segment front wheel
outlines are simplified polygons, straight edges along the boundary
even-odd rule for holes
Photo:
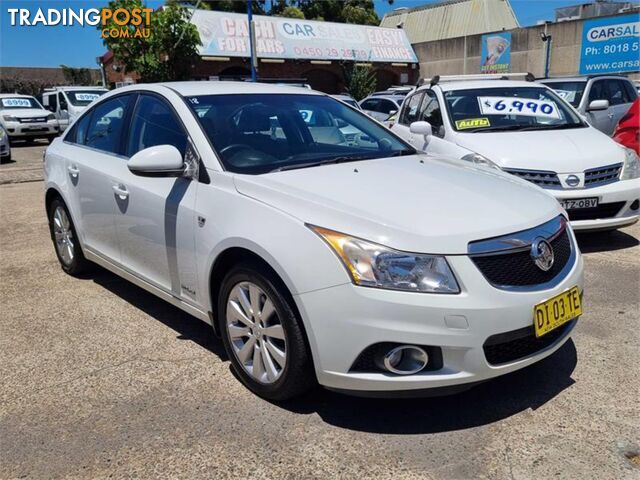
[[[75,276],[87,270],[89,266],[89,262],[84,257],[78,238],[76,231],[66,206],[61,199],[57,198],[52,201],[49,210],[49,224],[51,237],[53,242],[58,259],[63,270],[69,274]]]
[[[218,301],[218,320],[225,348],[235,372],[244,384],[256,394],[270,400],[285,400],[302,394],[315,385],[315,375],[300,320],[293,307],[285,286],[274,274],[266,269],[254,264],[242,264],[232,269],[223,280]]]

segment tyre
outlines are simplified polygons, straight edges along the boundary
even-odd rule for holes
[[[48,212],[50,232],[57,257],[63,270],[70,275],[76,276],[88,270],[90,263],[84,257],[78,238],[76,231],[66,206],[61,199],[57,198],[52,201]]]
[[[244,384],[257,395],[269,400],[281,401],[300,395],[312,388],[316,383],[315,373],[302,326],[289,294],[281,280],[267,269],[257,264],[246,263],[233,267],[223,279],[218,300],[217,316],[224,345],[234,371]]]

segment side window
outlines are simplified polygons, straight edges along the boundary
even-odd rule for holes
[[[436,96],[432,91],[427,91],[421,106],[419,120],[429,122],[432,127],[434,135],[442,137],[444,134],[442,112]]]
[[[398,107],[391,101],[385,99],[381,99],[377,111],[381,113],[388,114],[392,111],[394,110],[398,111]]]
[[[174,145],[184,157],[187,143],[187,135],[172,109],[162,100],[154,96],[141,94],[134,110],[126,153],[129,157],[142,150],[156,145]]]
[[[632,103],[638,97],[638,93],[631,82],[627,81],[622,81],[623,84],[627,94],[627,96],[630,100]]]
[[[622,81],[618,80],[608,80],[609,94],[609,100],[611,105],[618,105],[628,103],[631,101],[628,97]]]
[[[378,111],[378,107],[379,101],[378,99],[372,99],[366,100],[361,106],[362,109],[372,111]]]
[[[83,116],[79,121],[75,123],[70,132],[65,138],[66,141],[82,145],[85,145],[86,139],[87,129],[89,125],[91,118],[91,113]]]
[[[610,101],[607,95],[607,92],[605,86],[605,82],[602,80],[596,81],[592,84],[589,94],[589,103],[595,100],[601,100],[605,99]]]
[[[401,115],[398,123],[405,125],[409,125],[414,122],[418,120],[420,102],[423,96],[423,93],[418,93],[411,96],[406,100],[405,100]]]
[[[67,110],[68,108],[67,100],[62,92],[59,92],[58,94],[58,98],[59,102],[58,102],[60,106],[60,110]]]
[[[49,94],[51,95],[47,95],[49,110],[53,112],[57,112],[57,94]]]
[[[124,95],[106,101],[96,106],[93,110],[88,126],[85,140],[83,144],[89,147],[112,153],[119,153],[119,148],[124,121],[125,108],[131,95]]]

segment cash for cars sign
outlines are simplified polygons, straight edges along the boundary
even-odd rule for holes
[[[254,16],[257,57],[265,58],[323,60],[353,60],[373,62],[392,62],[415,63],[417,58],[403,30],[386,28],[261,16]],[[248,22],[246,15],[221,12],[196,10],[192,20],[198,29],[202,43],[200,50],[201,56],[250,57]]]
[[[580,74],[612,73],[619,72],[640,71],[640,17],[636,14],[590,20],[583,23],[583,29],[580,68]]]

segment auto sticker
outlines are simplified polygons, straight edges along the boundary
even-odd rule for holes
[[[516,97],[488,97],[478,97],[479,104],[481,113],[487,115],[506,115],[513,114],[521,116],[543,117],[561,119],[557,106],[554,102],[550,101],[532,99]]]
[[[488,127],[491,125],[489,119],[485,117],[480,118],[474,118],[459,120],[458,119],[455,123],[457,130],[462,130],[471,128],[484,127]]]

